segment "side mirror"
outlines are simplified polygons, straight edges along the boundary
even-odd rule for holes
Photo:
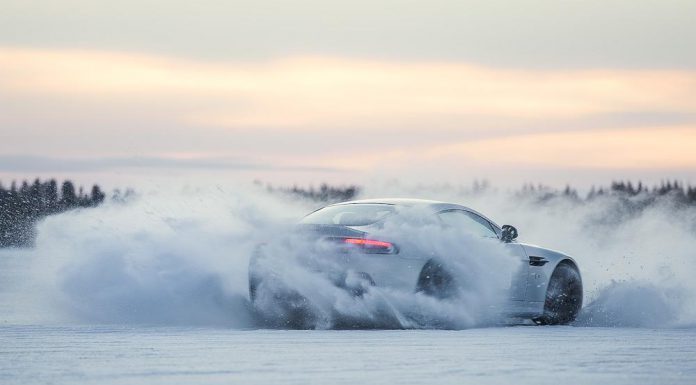
[[[508,243],[516,239],[518,235],[518,231],[517,230],[514,226],[510,225],[503,225],[502,228],[501,240],[504,242]]]

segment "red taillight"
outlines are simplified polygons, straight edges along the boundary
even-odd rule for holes
[[[343,241],[344,243],[357,246],[366,252],[379,253],[396,253],[397,249],[395,245],[389,242],[382,241],[370,239],[358,238],[344,238]]]

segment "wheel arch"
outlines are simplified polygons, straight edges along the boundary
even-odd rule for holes
[[[575,261],[570,257],[566,256],[558,261],[554,266],[554,271],[558,266],[563,265],[563,264],[568,265],[573,268],[580,274],[580,270],[578,265],[576,261]]]
[[[544,283],[544,295],[548,289],[549,285],[551,281],[551,278],[559,266],[566,265],[574,269],[578,274],[581,284],[582,282],[582,275],[578,265],[576,261],[572,258],[568,256],[563,256],[551,266],[549,267],[546,280]]]

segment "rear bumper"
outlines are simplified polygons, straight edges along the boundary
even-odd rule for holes
[[[334,256],[332,263],[328,265],[333,269],[332,273],[340,275],[347,274],[349,275],[354,274],[369,276],[375,286],[386,289],[391,289],[399,291],[408,292],[414,291],[417,283],[418,277],[424,265],[424,261],[403,258],[398,255],[384,254],[347,254],[343,255]]]

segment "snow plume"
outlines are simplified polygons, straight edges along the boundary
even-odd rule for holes
[[[500,322],[499,312],[516,262],[498,242],[473,238],[454,230],[442,232],[432,223],[409,224],[394,220],[388,220],[374,236],[406,239],[433,254],[449,267],[458,282],[464,282],[456,296],[442,299],[415,292],[415,282],[400,290],[375,287],[366,284],[358,271],[334,269],[335,251],[316,237],[297,236],[293,224],[313,205],[302,201],[292,202],[269,194],[214,191],[190,191],[172,195],[148,194],[120,203],[110,203],[94,209],[71,212],[51,217],[41,223],[34,258],[35,295],[45,300],[45,308],[59,315],[64,322],[124,324],[201,325],[232,327],[288,327],[327,328],[361,327],[402,328],[463,328]],[[264,251],[269,257],[260,262],[276,279],[267,281],[257,294],[257,311],[253,310],[248,297],[248,263],[259,244],[264,244]],[[301,301],[302,319],[297,321],[287,308],[293,300]],[[421,213],[402,213],[418,219]],[[364,291],[357,296],[355,290],[361,286]],[[341,277],[331,276],[335,271],[343,273]]]
[[[149,193],[124,202],[111,202],[97,208],[73,211],[47,218],[39,225],[37,245],[31,253],[32,268],[23,273],[29,276],[23,294],[0,296],[16,302],[35,302],[38,310],[66,322],[184,325],[208,325],[232,327],[286,326],[271,322],[275,310],[272,301],[277,291],[287,286],[302,294],[297,299],[307,306],[307,327],[433,327],[460,328],[499,323],[501,294],[518,262],[505,253],[499,243],[467,238],[461,234],[440,231],[426,223],[416,226],[388,221],[375,236],[390,237],[397,233],[441,258],[465,286],[456,298],[440,299],[412,291],[370,287],[356,295],[353,289],[364,286],[366,280],[354,271],[337,279],[320,273],[333,261],[320,257],[323,245],[312,239],[292,236],[294,222],[318,204],[252,190],[189,190],[176,194]],[[519,240],[566,252],[576,259],[582,272],[586,304],[575,324],[579,326],[690,327],[696,325],[696,209],[676,205],[667,197],[642,206],[637,198],[607,195],[586,202],[563,197],[547,198],[486,189],[477,191],[441,186],[415,188],[393,184],[385,188],[373,183],[364,190],[362,197],[394,196],[435,199],[460,203],[482,212],[500,224],[514,224],[520,232]],[[270,255],[265,266],[279,278],[259,293],[259,306],[272,314],[259,320],[249,305],[247,265],[257,245],[265,242]]]
[[[248,309],[247,296],[247,268],[248,258],[256,244],[308,209],[299,205],[281,204],[278,200],[259,195],[257,191],[228,193],[220,190],[185,191],[178,194],[164,195],[155,193],[136,197],[126,202],[111,202],[94,209],[74,211],[51,217],[40,224],[34,259],[34,273],[36,293],[47,297],[51,309],[58,312],[67,322],[161,324],[172,325],[212,325],[238,327],[253,327]]]

